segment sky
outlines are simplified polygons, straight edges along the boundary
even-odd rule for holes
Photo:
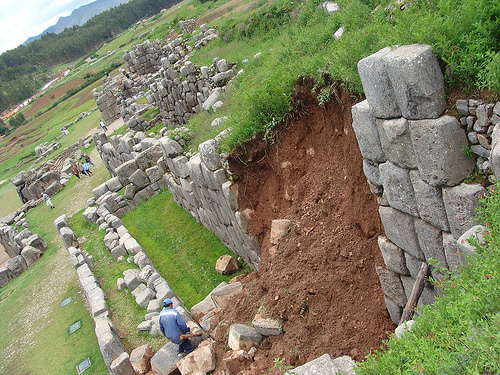
[[[30,37],[38,35],[51,26],[57,23],[59,17],[70,15],[73,10],[96,0],[0,0],[0,53],[13,49],[23,43]]]

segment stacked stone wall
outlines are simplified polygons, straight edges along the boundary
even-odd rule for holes
[[[260,258],[260,248],[256,240],[248,235],[247,227],[248,217],[247,212],[239,212],[236,198],[231,189],[231,183],[227,178],[228,171],[224,165],[224,160],[218,152],[217,140],[209,140],[199,146],[199,153],[188,158],[179,143],[167,137],[157,138],[146,138],[143,132],[129,133],[109,140],[102,134],[96,134],[94,140],[101,157],[114,177],[93,190],[95,200],[89,203],[105,203],[108,210],[115,215],[120,217],[134,207],[136,203],[146,199],[164,187],[168,187],[178,205],[188,211],[196,220],[218,236],[228,248],[243,258],[253,269],[257,269]],[[124,195],[119,195],[115,192],[125,187]],[[134,149],[142,151],[137,153]]]
[[[38,234],[34,234],[28,229],[24,229],[20,232],[14,227],[3,222],[0,222],[0,241],[5,251],[10,257],[5,266],[0,267],[0,288],[17,277],[38,260],[46,249],[46,243]]]
[[[443,79],[438,62],[429,46],[423,45],[410,45],[394,49],[386,48],[361,60],[357,65],[367,99],[352,108],[353,126],[363,159],[363,168],[372,192],[378,195],[379,212],[385,231],[385,236],[379,236],[379,246],[385,261],[385,267],[377,268],[388,310],[394,322],[399,323],[402,311],[410,295],[422,262],[429,263],[431,258],[439,261],[439,266],[455,270],[466,261],[457,242],[462,235],[476,224],[472,218],[480,195],[486,192],[482,185],[461,182],[473,171],[475,161],[462,152],[468,145],[466,133],[456,118],[442,115],[446,107]],[[441,291],[427,282],[418,304],[430,304]],[[432,267],[432,277],[439,279],[441,275]]]

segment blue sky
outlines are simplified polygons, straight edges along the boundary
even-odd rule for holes
[[[1,0],[0,5],[0,53],[13,49],[23,43],[30,37],[38,35],[46,29],[56,23],[61,16],[69,16],[73,10],[83,5],[88,4],[96,0]]]

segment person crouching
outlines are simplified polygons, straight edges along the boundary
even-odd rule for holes
[[[192,352],[194,349],[189,339],[180,340],[180,336],[190,332],[190,330],[187,326],[184,320],[178,311],[173,308],[173,303],[171,299],[167,298],[163,303],[164,308],[159,315],[159,323],[161,332],[173,343],[179,345],[178,352],[179,357],[181,357]]]

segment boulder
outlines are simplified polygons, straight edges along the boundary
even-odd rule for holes
[[[79,247],[79,243],[76,234],[68,227],[62,227],[59,232],[64,246],[67,249],[72,246],[76,248],[77,248]]]
[[[136,374],[141,375],[145,375],[151,368],[150,361],[153,355],[153,352],[151,348],[148,344],[146,344],[136,348],[131,352],[130,357],[130,362]]]
[[[14,274],[12,272],[8,267],[4,266],[5,267],[0,267],[0,288],[4,286],[13,279],[15,278]]]
[[[128,353],[127,352],[123,352],[123,353],[113,360],[110,367],[110,371],[112,375],[135,375],[134,370],[130,362]]]
[[[27,269],[27,265],[25,260],[21,255],[17,255],[7,261],[6,266],[10,271],[14,278],[19,276],[21,274]]]
[[[285,371],[285,375],[339,375],[339,369],[334,363],[331,358],[327,353],[317,358],[300,366],[286,372]]]
[[[264,336],[275,336],[279,335],[283,332],[282,327],[278,319],[274,319],[270,317],[266,316],[265,310],[260,308],[258,312],[255,316],[252,321],[252,325],[254,326],[258,333]]]
[[[274,245],[278,244],[279,240],[289,231],[292,223],[291,220],[287,219],[274,219],[271,224],[270,243]]]
[[[213,348],[213,342],[211,339],[207,339],[208,342],[202,342],[197,349],[190,353],[178,362],[177,366],[179,370],[182,375],[190,375],[198,371],[204,373],[209,373],[215,370],[216,364],[216,360],[215,351]]]
[[[151,359],[151,369],[158,375],[176,375],[180,373],[177,367],[178,355],[178,345],[169,342],[161,348]]]
[[[235,272],[241,268],[241,264],[237,259],[230,255],[226,254],[222,256],[217,260],[215,270],[219,273],[223,275],[229,275]]]
[[[24,247],[20,254],[23,258],[26,263],[27,267],[29,267],[39,259],[42,255],[42,251],[34,247],[30,246],[25,246],[27,247]]]
[[[242,369],[246,361],[247,362],[251,362],[252,360],[247,351],[243,350],[238,350],[234,351],[230,351],[229,356],[223,359],[226,369],[229,375],[238,374]]]

